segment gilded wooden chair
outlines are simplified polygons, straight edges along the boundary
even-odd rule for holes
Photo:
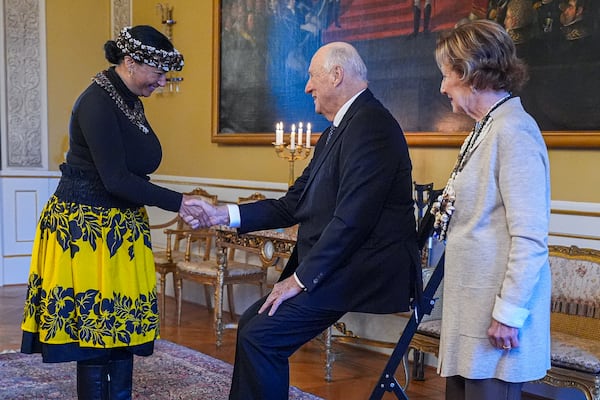
[[[214,290],[214,305],[212,309],[214,318],[216,341],[217,347],[221,346],[223,329],[237,329],[236,319],[233,297],[233,285],[240,284],[249,284],[258,285],[262,294],[266,282],[268,268],[273,265],[281,254],[270,238],[251,234],[239,235],[235,229],[226,227],[216,227],[216,238],[217,260],[202,261],[199,257],[194,258],[191,252],[186,252],[186,256],[184,261],[177,263],[177,287],[180,288],[183,278],[200,284],[212,286]],[[256,264],[250,262],[238,261],[240,257],[231,260],[228,254],[233,251],[254,253],[260,261]],[[227,288],[229,311],[231,316],[230,323],[223,323],[223,298],[226,286]],[[181,313],[181,296],[179,296],[178,311],[178,323],[180,323]],[[294,240],[284,241],[289,248],[294,245]],[[196,233],[190,233],[189,238],[193,237]]]
[[[581,391],[587,400],[600,400],[600,254],[600,250],[573,246],[549,245],[549,258],[552,277],[551,316],[551,367],[539,382],[562,388],[575,388]]]
[[[245,283],[256,284],[260,286],[261,293],[263,293],[263,285],[266,281],[267,269],[270,265],[264,255],[244,245],[229,245],[229,243],[217,243],[218,255],[226,254],[226,259],[210,260],[205,259],[201,254],[195,254],[191,246],[194,240],[200,239],[204,240],[203,234],[191,231],[187,236],[187,244],[184,259],[176,264],[176,289],[179,293],[177,307],[177,322],[181,324],[181,306],[182,302],[181,295],[183,279],[204,285],[207,308],[215,314],[215,324],[219,327],[222,323],[223,306],[222,301],[225,287],[227,287],[227,295],[230,318],[234,327],[236,318],[233,285]],[[255,193],[248,197],[238,197],[238,204],[252,202],[266,198],[263,194]],[[260,257],[257,261],[253,260],[246,254],[236,254],[236,250],[249,251]],[[235,229],[222,228],[217,230],[223,235],[230,231],[235,233]],[[221,346],[221,335],[222,329],[217,329],[217,345]],[[210,289],[214,292],[214,301],[211,302]]]
[[[238,204],[244,204],[266,199],[265,195],[259,192],[256,192],[246,197],[238,197],[237,205]]]
[[[266,199],[266,196],[259,192],[255,192],[249,196],[245,197],[244,196],[238,197],[237,203],[238,205],[250,203]],[[229,261],[233,261],[235,258],[235,248],[231,248],[228,252]],[[250,258],[251,254],[246,253],[242,256],[246,259],[244,260],[246,263],[250,262]],[[232,288],[228,286],[228,292],[232,290]]]
[[[581,391],[587,400],[600,400],[600,344],[598,333],[600,329],[600,257],[600,251],[573,246],[549,245],[549,259],[552,278],[551,313],[551,367],[543,378],[534,382],[547,384],[562,388],[575,388]],[[441,319],[432,319],[421,323],[409,346],[421,351],[438,355],[441,326]]]
[[[155,267],[155,271],[159,274],[160,300],[160,311],[161,318],[164,316],[166,308],[166,301],[165,297],[166,289],[166,277],[169,273],[173,273],[173,282],[174,294],[177,302],[178,298],[178,294],[175,275],[177,262],[183,260],[185,255],[185,251],[182,247],[182,243],[191,229],[178,214],[174,218],[164,223],[149,226],[152,229],[162,229],[166,237],[166,244],[165,249],[153,251]],[[184,194],[202,199],[211,204],[216,205],[218,200],[217,196],[210,194],[201,188],[197,188]],[[205,231],[202,243],[205,249],[204,257],[208,259],[212,245],[212,237],[214,237],[214,232]]]
[[[286,263],[289,258],[289,255],[285,254],[278,257],[275,261],[268,273],[266,286],[269,290],[273,288],[274,284],[278,279]],[[243,204],[266,199],[266,196],[259,192],[256,192],[247,197],[238,197],[237,204]],[[235,251],[233,248],[229,252],[230,259],[233,259]],[[289,232],[290,228],[287,228],[282,231]]]

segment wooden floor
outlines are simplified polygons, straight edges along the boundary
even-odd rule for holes
[[[315,340],[306,345],[293,355],[290,361],[291,384],[299,388],[328,400],[363,400],[368,399],[387,362],[388,357],[379,353],[355,348],[347,345],[336,344],[334,348],[337,355],[333,370],[333,381],[328,383],[324,379],[324,356],[321,343]],[[189,303],[184,303],[182,313],[182,325],[178,327],[176,323],[174,298],[167,298],[167,309],[161,331],[161,338],[183,345],[232,364],[234,357],[235,330],[226,331],[223,345],[217,349],[215,343],[215,336],[212,327],[212,316],[205,307]],[[0,286],[0,351],[20,349],[21,335],[20,324],[23,313],[23,306],[27,286]],[[445,398],[444,390],[445,380],[437,375],[434,368],[426,366],[425,381],[411,381],[406,394],[410,400],[441,400]],[[397,399],[396,395],[388,392],[384,394],[383,400]],[[524,395],[522,400],[544,400],[540,397]],[[403,384],[401,367],[397,376],[398,381]]]
[[[327,399],[336,400],[361,400],[368,399],[387,361],[387,356],[372,352],[353,348],[346,345],[336,345],[337,358],[333,371],[333,382],[327,383],[324,379],[324,358],[320,343],[313,340],[291,357],[291,384],[303,390]],[[175,303],[172,298],[168,298],[165,319],[161,329],[161,337],[233,364],[234,352],[235,331],[226,331],[223,344],[218,350],[215,345],[215,336],[212,329],[211,315],[206,308],[189,303],[184,303],[181,327],[176,326]],[[21,336],[20,325],[22,317],[26,286],[5,286],[0,288],[0,350],[19,349]],[[412,400],[444,400],[444,379],[437,376],[433,367],[426,370],[426,381],[411,382],[406,394]],[[383,399],[397,399],[393,393],[386,393]],[[398,380],[402,383],[399,375]]]

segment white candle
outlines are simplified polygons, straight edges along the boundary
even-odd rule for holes
[[[293,151],[296,147],[295,140],[295,135],[296,135],[295,131],[295,127],[296,126],[292,125],[292,131],[290,137],[290,147]]]
[[[279,145],[282,145],[283,143],[283,137],[284,129],[283,122],[280,121],[278,124],[278,131],[276,143]]]
[[[309,123],[307,123],[306,140],[306,148],[310,148],[311,146],[311,124]]]
[[[301,122],[299,122],[298,131],[298,146],[302,146],[303,132],[303,123]]]

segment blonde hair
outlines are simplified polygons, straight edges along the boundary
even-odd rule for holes
[[[528,78],[526,65],[517,57],[514,43],[504,28],[495,22],[488,20],[475,20],[458,24],[455,28],[438,39],[435,51],[435,56],[438,66],[446,65],[459,74],[462,81],[478,90],[486,89],[511,91],[521,89]]]

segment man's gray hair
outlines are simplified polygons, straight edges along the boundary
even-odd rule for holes
[[[346,72],[362,81],[367,82],[367,67],[355,48],[347,43],[339,42],[341,43],[330,43],[331,47],[328,52],[324,64],[324,68],[329,71],[336,66],[341,66]]]

